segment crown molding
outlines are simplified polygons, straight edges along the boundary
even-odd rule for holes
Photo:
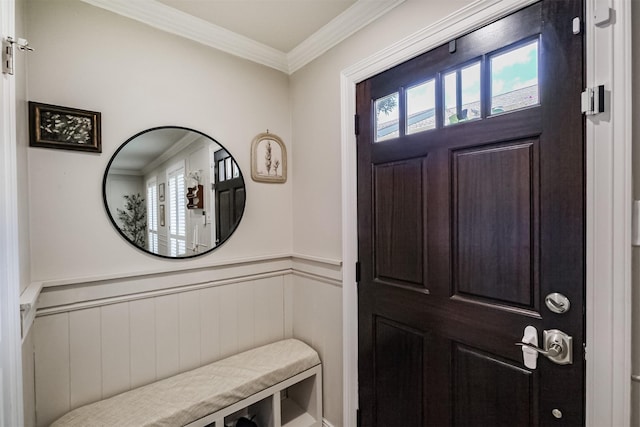
[[[86,3],[144,23],[158,29],[189,39],[239,57],[288,73],[288,66],[286,56],[283,52],[213,24],[194,16],[177,10],[154,0],[81,0]]]
[[[288,73],[292,74],[353,34],[407,0],[359,0],[350,7],[297,46],[286,55],[289,68]]]
[[[354,33],[405,1],[406,0],[360,0],[289,52],[288,54],[221,27],[189,14],[180,11],[154,0],[81,0],[86,3],[138,21],[156,28],[191,40],[230,54],[290,74],[303,67]]]

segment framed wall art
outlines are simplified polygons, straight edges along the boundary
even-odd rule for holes
[[[286,148],[281,138],[267,131],[256,136],[252,142],[251,155],[251,171],[252,179],[257,182],[284,183],[287,179],[287,157]]]
[[[39,103],[30,101],[29,106],[30,140],[30,147],[52,148],[101,153],[101,114],[97,112]]]

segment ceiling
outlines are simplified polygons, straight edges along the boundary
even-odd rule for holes
[[[371,22],[406,0],[134,0],[82,0],[88,3],[231,54],[291,74]]]
[[[205,20],[211,23],[269,46],[282,52],[287,53],[317,31],[354,4],[356,0],[158,0],[163,4]]]

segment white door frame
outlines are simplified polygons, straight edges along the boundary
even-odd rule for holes
[[[586,425],[590,427],[605,426],[630,426],[631,335],[631,118],[631,2],[627,0],[587,0],[585,13],[587,77],[588,85],[604,84],[608,94],[606,107],[609,112],[588,118],[586,130],[587,215],[586,328],[587,355],[586,366]],[[358,403],[358,337],[357,296],[355,282],[355,263],[357,259],[357,160],[353,118],[355,114],[355,87],[357,83],[440,45],[452,39],[530,4],[536,0],[479,0],[453,14],[342,71],[341,76],[342,206],[343,298],[343,422],[345,426],[355,426]],[[615,23],[596,27],[592,22],[597,5],[615,9]]]
[[[0,228],[0,426],[23,426],[22,364],[21,351],[20,299],[19,262],[17,159],[16,154],[16,120],[15,77],[0,73]],[[15,0],[1,0],[0,5],[0,38],[4,39],[9,36],[15,37]]]

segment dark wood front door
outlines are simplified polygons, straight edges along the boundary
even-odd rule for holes
[[[214,153],[215,171],[215,185],[214,183],[215,201],[216,245],[225,241],[236,228],[242,216],[244,210],[246,194],[244,180],[235,161],[226,150],[220,149]]]
[[[572,33],[572,18],[582,17],[582,2],[575,0],[551,0],[537,3],[357,85],[358,143],[358,217],[360,280],[358,285],[359,317],[359,416],[362,426],[578,426],[584,424],[584,368],[585,194],[583,131],[580,96],[583,86],[583,35]],[[572,338],[573,363],[560,365],[539,354],[534,367],[524,363],[521,342],[526,326],[536,327],[539,348],[543,346],[543,331],[561,330]],[[546,295],[561,293],[571,302],[568,311],[558,313],[564,308],[545,304]]]

